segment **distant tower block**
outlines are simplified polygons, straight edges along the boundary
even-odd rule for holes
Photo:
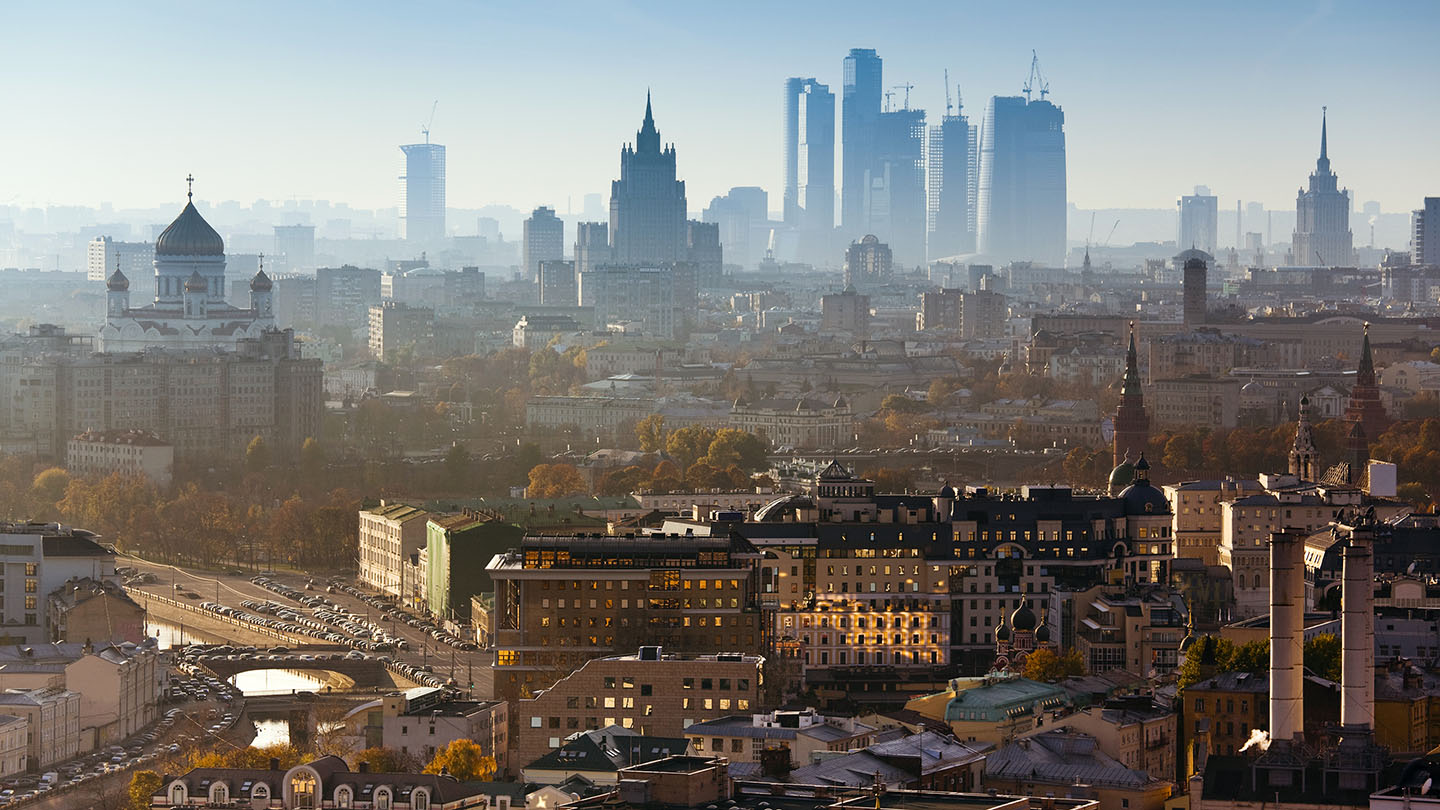
[[[1207,267],[1204,260],[1192,257],[1186,260],[1183,267],[1183,322],[1186,329],[1194,329],[1206,322],[1207,302]]]

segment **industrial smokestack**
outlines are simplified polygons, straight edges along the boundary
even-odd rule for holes
[[[1349,542],[1343,551],[1342,631],[1342,688],[1341,723],[1344,728],[1352,730],[1374,729],[1374,668],[1373,563],[1371,549],[1373,529],[1367,526],[1351,528]]]
[[[1303,538],[1297,531],[1271,533],[1271,610],[1270,615],[1271,651],[1269,715],[1271,740],[1285,745],[1303,735],[1303,597],[1304,589]]]

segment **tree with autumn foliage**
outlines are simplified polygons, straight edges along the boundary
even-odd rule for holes
[[[588,493],[588,486],[576,467],[569,464],[557,463],[555,464],[538,464],[530,470],[529,481],[526,492],[527,497],[548,499],[566,497]]]
[[[425,774],[437,774],[446,773],[460,781],[488,780],[495,774],[497,767],[494,757],[487,756],[479,744],[469,739],[462,738],[451,741],[445,748],[438,750],[434,757],[424,770]]]

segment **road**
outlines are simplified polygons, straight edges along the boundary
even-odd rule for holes
[[[469,651],[459,650],[435,639],[425,630],[385,618],[364,601],[340,591],[326,593],[322,587],[316,593],[338,604],[346,610],[370,620],[391,634],[406,641],[411,648],[390,653],[396,658],[414,664],[431,666],[436,674],[452,678],[463,688],[474,679],[473,698],[488,699],[493,696],[492,653],[483,650]],[[151,562],[137,557],[123,557],[120,563],[154,575],[157,581],[148,585],[132,586],[156,595],[175,598],[175,585],[200,595],[200,600],[217,602],[239,608],[244,600],[260,600],[292,605],[305,615],[311,612],[276,593],[249,581],[249,575],[227,575]],[[306,577],[297,574],[267,573],[270,578],[295,588],[304,590]]]

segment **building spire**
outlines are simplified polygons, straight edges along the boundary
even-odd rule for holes
[[[1138,372],[1138,362],[1135,333],[1135,324],[1133,320],[1129,324],[1129,342],[1126,357],[1126,367],[1122,381],[1122,394],[1129,393],[1138,393],[1140,389],[1140,380]]]
[[[1370,323],[1364,323],[1361,355],[1357,372],[1357,384],[1370,385],[1372,386],[1376,384],[1372,353],[1369,333]]]
[[[636,152],[649,152],[658,153],[660,149],[660,136],[654,122],[650,94],[647,88],[646,108],[641,130],[637,133]]]
[[[1322,106],[1322,136],[1320,154],[1320,160],[1328,160],[1327,129],[1327,107]]]

